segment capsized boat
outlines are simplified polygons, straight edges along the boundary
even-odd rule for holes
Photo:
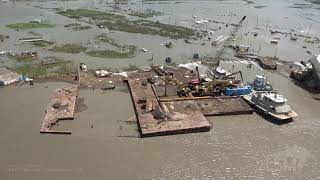
[[[244,95],[243,98],[252,106],[257,109],[261,112],[277,120],[286,120],[291,119],[298,116],[296,112],[292,110],[290,106],[287,103],[287,99],[286,99],[281,95],[280,95],[275,92],[256,92],[248,95]]]

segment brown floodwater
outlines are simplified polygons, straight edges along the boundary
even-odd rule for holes
[[[1,116],[0,129],[1,154],[0,159],[1,175],[2,179],[90,179],[217,179],[299,179],[308,178],[313,179],[319,176],[319,156],[318,152],[319,142],[319,114],[318,109],[320,102],[313,99],[311,95],[293,84],[288,78],[276,75],[267,75],[269,80],[281,93],[285,94],[292,108],[299,113],[299,117],[290,123],[281,125],[263,118],[257,114],[249,115],[213,117],[209,119],[213,126],[211,132],[139,139],[136,124],[127,122],[135,119],[129,94],[122,88],[118,90],[105,92],[98,90],[81,90],[79,96],[87,107],[77,114],[73,121],[61,121],[56,128],[71,130],[73,135],[48,135],[39,133],[40,126],[45,114],[44,110],[49,100],[50,92],[56,88],[69,85],[65,83],[39,83],[32,87],[25,85],[11,86],[0,89],[0,112]],[[242,63],[236,67],[246,68],[246,64]],[[252,71],[256,71],[257,67],[253,66]],[[224,66],[228,66],[227,62]]]
[[[254,65],[249,69],[246,61],[238,62],[225,61],[220,65],[231,71],[242,70],[246,81],[251,81],[256,74],[265,74],[276,89],[287,98],[290,105],[300,115],[292,123],[279,124],[255,114],[249,115],[212,117],[207,119],[213,124],[211,132],[139,139],[136,124],[127,122],[135,119],[129,93],[124,89],[103,92],[99,90],[81,90],[79,96],[87,108],[78,113],[73,121],[61,121],[56,128],[71,130],[73,135],[54,135],[40,134],[39,130],[45,114],[44,110],[54,89],[69,85],[61,82],[36,83],[33,88],[27,85],[8,86],[0,89],[0,179],[78,179],[247,179],[316,179],[320,177],[320,158],[319,154],[320,140],[319,101],[315,100],[311,94],[296,85],[287,77],[265,71]],[[73,54],[53,53],[43,49],[17,43],[17,39],[28,36],[28,31],[16,31],[5,28],[5,24],[26,21],[41,17],[52,21],[58,25],[54,28],[33,30],[48,38],[61,43],[73,42],[85,44],[95,36],[106,31],[95,28],[87,31],[75,32],[68,31],[62,26],[75,21],[57,15],[51,11],[34,7],[36,4],[44,7],[84,7],[108,9],[110,4],[97,2],[77,1],[64,2],[58,1],[32,1],[28,2],[17,2],[14,8],[11,3],[0,3],[0,34],[9,34],[11,38],[0,44],[1,50],[39,50],[40,56],[55,55],[77,62],[85,62],[91,67],[127,67],[131,62],[143,67],[151,62],[147,60],[153,52],[156,57],[153,63],[163,63],[163,59],[169,54],[178,63],[187,62],[195,51],[205,54],[210,54],[216,52],[211,46],[196,44],[187,45],[181,40],[172,40],[176,46],[171,50],[159,45],[170,39],[162,37],[115,32],[111,36],[123,43],[134,43],[141,47],[147,47],[151,52],[138,54],[136,58],[123,60],[92,58],[82,54]],[[241,0],[237,1],[160,1],[145,2],[137,1],[121,6],[125,8],[152,8],[158,10],[166,9],[167,14],[162,17],[157,17],[160,21],[190,25],[192,10],[199,17],[218,17],[228,23],[229,17],[217,16],[223,14],[229,14],[231,10],[240,16],[247,13],[249,19],[247,29],[253,32],[256,25],[257,14],[259,14],[259,26],[264,27],[270,20],[270,26],[289,30],[306,31],[311,23],[313,24],[310,34],[319,36],[319,25],[316,20],[320,17],[316,5],[311,4],[309,8],[291,8],[290,6],[299,1],[259,1],[252,5]],[[304,43],[302,39],[297,42],[290,42],[285,36],[279,35],[282,39],[278,46],[278,56],[286,60],[299,61],[309,57],[301,47]],[[261,54],[273,56],[276,47],[269,44],[270,34],[260,30],[256,40],[252,37],[244,38],[241,42],[252,43],[255,47],[262,46]],[[3,64],[15,65],[15,62],[5,57],[0,57]],[[307,44],[313,51],[317,51],[318,44]],[[267,7],[259,9],[253,7],[257,5],[266,5]],[[225,33],[223,29],[215,35]],[[92,42],[92,46],[98,43]]]

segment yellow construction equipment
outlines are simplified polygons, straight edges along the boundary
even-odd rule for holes
[[[221,92],[227,87],[232,87],[234,88],[239,86],[235,80],[229,80],[215,79],[205,84],[200,84],[200,85],[195,87],[193,94],[193,95],[198,96],[210,96],[221,95]]]
[[[239,85],[242,81],[243,83],[243,79],[241,71],[237,71],[237,72],[230,74],[226,76],[222,77],[222,79],[214,79],[211,81],[206,83],[202,83],[193,87],[194,93],[193,91],[193,95],[198,96],[210,96],[221,95],[221,93],[226,87],[230,87],[234,88],[239,87]],[[232,76],[239,73],[241,77],[241,81],[235,79],[229,78]]]
[[[187,97],[191,91],[190,90],[186,84],[179,81],[175,78],[171,76],[165,76],[165,80],[164,78],[165,84],[165,96],[166,94],[166,86],[169,82],[173,82],[177,87],[177,93],[179,97],[183,96]]]

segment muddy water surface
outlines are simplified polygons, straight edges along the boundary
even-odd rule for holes
[[[44,116],[44,109],[49,99],[50,92],[56,88],[67,85],[63,83],[46,83],[36,84],[33,88],[26,85],[15,87],[0,88],[1,104],[1,136],[0,140],[2,145],[1,156],[1,174],[4,179],[55,179],[59,178],[78,179],[86,179],[90,178],[101,179],[217,179],[225,178],[230,179],[240,178],[251,179],[300,179],[304,177],[314,178],[318,177],[319,163],[318,149],[319,127],[317,107],[320,103],[314,100],[301,89],[291,84],[288,79],[281,76],[270,76],[270,80],[279,91],[285,93],[291,106],[301,115],[291,123],[280,125],[270,122],[256,114],[250,115],[218,117],[208,118],[213,125],[212,130],[207,133],[191,134],[143,139],[137,138],[137,128],[135,124],[124,122],[135,120],[129,93],[120,91],[80,90],[80,96],[88,108],[76,115],[76,119],[72,121],[61,121],[56,129],[65,129],[70,130],[74,133],[70,136],[58,135],[47,135],[39,133],[40,124]]]
[[[129,94],[122,90],[118,91],[80,90],[80,96],[87,107],[77,114],[75,120],[60,122],[56,128],[70,130],[74,133],[69,136],[39,134],[39,129],[44,116],[44,110],[49,100],[50,93],[56,88],[68,85],[64,83],[46,83],[36,84],[32,89],[29,85],[13,86],[0,88],[0,142],[1,146],[0,163],[0,179],[161,179],[314,179],[319,178],[320,159],[319,155],[320,137],[319,108],[320,102],[313,99],[313,96],[297,86],[287,77],[264,71],[255,66],[247,69],[247,62],[222,62],[222,66],[232,71],[242,70],[246,82],[252,80],[256,74],[265,74],[276,89],[288,99],[290,105],[300,115],[293,122],[281,125],[267,120],[256,114],[250,115],[218,117],[208,118],[213,126],[212,130],[206,133],[139,139],[136,125],[129,122],[135,119]],[[28,31],[16,31],[5,28],[5,24],[28,21],[40,17],[52,21],[58,25],[54,29],[34,29],[45,38],[55,40],[60,44],[71,42],[94,46],[99,43],[91,43],[93,37],[106,31],[95,27],[87,31],[75,32],[68,31],[62,26],[75,21],[55,14],[52,10],[38,8],[33,6],[54,7],[67,7],[66,2],[54,1],[43,2],[37,1],[29,2],[18,2],[14,8],[11,3],[0,3],[0,33],[11,35],[11,38],[0,44],[1,50],[37,50],[41,56],[53,55],[77,62],[85,62],[91,67],[127,67],[131,62],[141,66],[151,63],[148,59],[154,54],[154,63],[163,63],[163,59],[170,54],[178,62],[187,62],[194,52],[214,55],[215,50],[210,45],[186,44],[181,40],[172,40],[176,46],[172,49],[167,49],[159,44],[170,40],[168,38],[131,34],[120,32],[112,32],[112,37],[123,43],[131,43],[150,49],[149,53],[139,53],[135,58],[122,60],[94,58],[81,54],[52,53],[44,49],[18,44],[16,39],[28,36]],[[256,26],[264,29],[269,19],[271,27],[287,30],[307,31],[310,24],[313,24],[310,34],[319,37],[319,10],[316,9],[317,5],[310,4],[305,8],[291,8],[295,1],[283,1],[261,1],[251,4],[241,1],[142,1],[128,1],[132,3],[121,5],[123,9],[130,7],[135,8],[153,8],[157,10],[166,10],[165,16],[154,18],[164,22],[175,23],[188,26],[192,25],[192,11],[200,18],[218,19],[227,23],[231,18],[225,15],[235,12],[238,18],[232,18],[231,22],[237,22],[240,16],[248,15],[247,31],[255,31]],[[281,35],[281,40],[278,46],[269,45],[271,34],[264,30],[260,30],[257,38],[251,37],[244,38],[239,42],[252,43],[256,48],[261,44],[261,54],[273,56],[277,48],[277,55],[286,60],[298,61],[309,57],[301,47],[304,43],[302,39],[292,43],[287,37]],[[104,9],[110,9],[110,3],[89,3],[85,1],[68,1],[68,7],[86,7]],[[0,57],[4,64],[15,65],[15,62],[5,57]],[[214,37],[229,33],[223,29],[215,33]],[[313,51],[317,51],[318,44],[307,44]],[[257,9],[255,5],[265,5],[268,7]],[[217,28],[217,24],[211,24],[212,28]]]

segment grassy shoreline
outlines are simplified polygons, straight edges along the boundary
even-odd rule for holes
[[[68,62],[60,62],[56,64],[47,65],[43,65],[39,63],[35,64],[26,64],[17,66],[11,69],[14,71],[25,76],[35,78],[40,78],[54,76],[61,75],[65,75],[76,74],[76,68],[75,68]]]

